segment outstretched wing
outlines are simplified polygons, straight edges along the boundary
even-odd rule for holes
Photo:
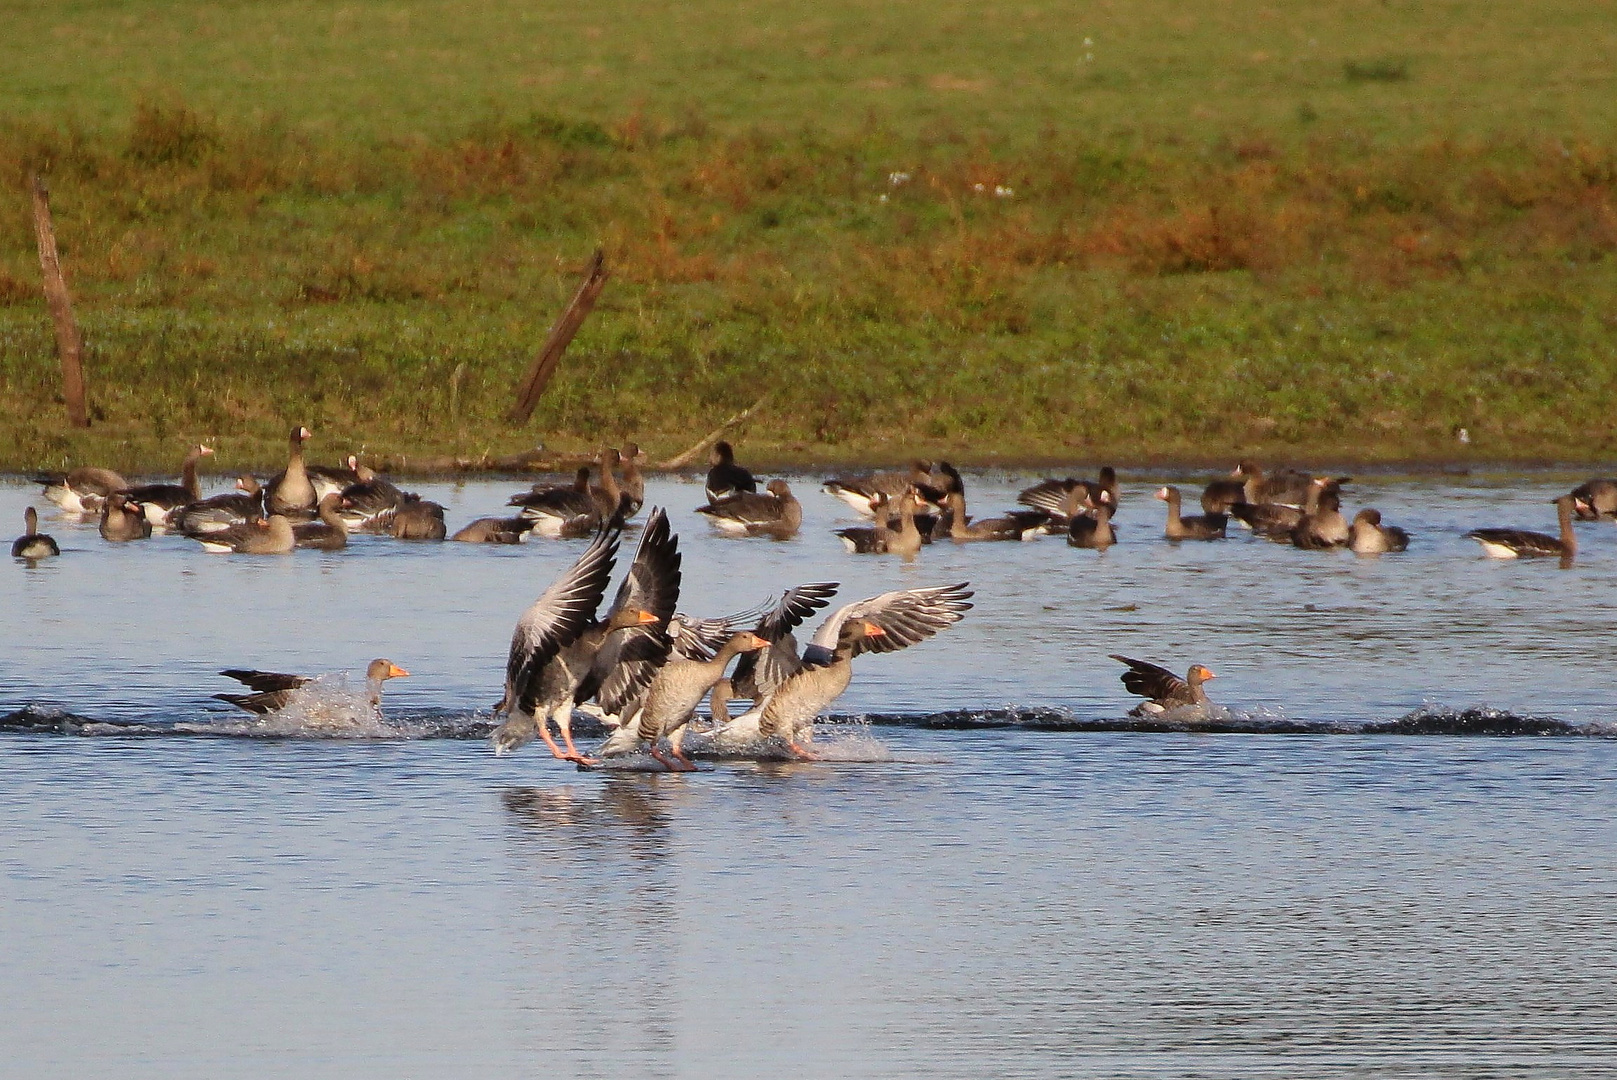
[[[803,659],[810,664],[827,662],[835,650],[842,626],[850,619],[863,619],[880,627],[885,633],[876,637],[860,637],[854,653],[896,651],[924,640],[960,620],[973,605],[967,602],[973,594],[967,581],[955,585],[889,592],[842,607],[821,625]]]
[[[1120,676],[1125,687],[1130,693],[1156,701],[1184,698],[1188,700],[1190,693],[1189,685],[1180,677],[1160,666],[1114,654],[1109,654],[1110,658],[1128,665],[1129,669]]]
[[[755,610],[758,618],[753,632],[770,643],[767,649],[741,654],[731,682],[740,696],[750,696],[755,699],[771,692],[785,679],[802,667],[792,632],[814,613],[827,606],[838,590],[839,583],[815,582],[800,585],[786,591],[773,606],[766,604]],[[736,623],[741,623],[747,612],[729,617]]]
[[[607,619],[629,607],[655,615],[659,621],[622,630],[611,636],[597,655],[592,667],[575,692],[575,701],[583,702],[596,695],[603,709],[613,714],[640,695],[666,659],[672,646],[667,629],[677,607],[681,580],[681,560],[677,536],[673,535],[664,510],[656,507],[647,520],[636,556],[617,594]]]
[[[621,535],[621,522],[603,529],[572,567],[554,582],[521,617],[513,634],[508,660],[505,706],[528,712],[534,707],[540,673],[561,650],[574,642],[591,623],[607,589]]]
[[[308,677],[296,675],[243,669],[227,669],[220,672],[221,675],[234,679],[258,693],[268,693],[295,689],[311,681]]]

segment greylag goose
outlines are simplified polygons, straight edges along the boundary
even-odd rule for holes
[[[317,506],[318,521],[299,523],[292,526],[296,547],[331,551],[342,550],[347,548],[349,529],[337,510],[342,497],[338,491],[328,490]]]
[[[311,516],[317,504],[316,492],[306,470],[303,454],[303,443],[313,436],[311,431],[301,426],[291,430],[289,441],[289,461],[285,470],[271,479],[265,487],[264,497],[266,513],[307,518]]]
[[[125,492],[129,500],[140,505],[154,528],[165,528],[176,511],[201,500],[201,491],[197,473],[198,463],[203,456],[212,455],[215,451],[204,445],[197,445],[183,458],[180,484],[152,484],[135,486]]]
[[[150,537],[152,533],[152,524],[139,505],[131,501],[121,492],[114,492],[104,499],[100,513],[99,530],[103,538],[109,541],[120,542]]]
[[[1103,490],[1092,514],[1078,513],[1071,517],[1068,526],[1068,543],[1072,546],[1083,548],[1103,550],[1113,545],[1116,541],[1115,532],[1111,523],[1115,510],[1111,493]]]
[[[705,489],[710,502],[716,502],[732,495],[744,493],[757,493],[756,481],[750,471],[735,462],[733,448],[729,442],[722,440],[714,444],[710,457],[711,467],[707,475]]]
[[[1163,667],[1110,653],[1110,658],[1127,665],[1129,669],[1120,676],[1127,692],[1149,699],[1131,710],[1131,716],[1161,716],[1170,712],[1173,719],[1192,720],[1206,719],[1210,702],[1202,685],[1216,675],[1201,664],[1193,665],[1183,679]]]
[[[888,496],[880,492],[873,493],[871,503],[878,522],[872,526],[843,528],[835,532],[849,552],[860,554],[896,554],[909,559],[921,550],[923,540],[916,523],[916,500],[912,490],[907,490],[897,498],[899,524],[896,528],[885,521],[883,509],[887,504]]]
[[[581,764],[595,764],[579,753],[569,733],[574,705],[595,695],[615,675],[612,688],[628,699],[648,682],[669,648],[665,627],[677,603],[681,561],[664,513],[659,509],[651,515],[635,559],[606,620],[594,617],[605,591],[623,527],[622,515],[614,515],[574,566],[536,601],[517,624],[508,661],[505,694],[496,710],[507,718],[491,737],[496,754],[508,753],[540,735],[555,757]],[[621,630],[633,633],[634,650],[625,650],[617,639]],[[554,721],[566,748],[559,747],[548,731]]]
[[[36,476],[32,481],[44,485],[44,497],[61,508],[65,513],[87,515],[99,513],[107,497],[114,492],[125,490],[129,487],[128,482],[119,474],[111,470],[85,465],[65,473]]]
[[[770,644],[766,650],[743,654],[729,683],[728,692],[733,696],[758,702],[776,689],[782,681],[801,666],[798,647],[793,631],[813,614],[827,606],[838,590],[840,584],[832,582],[815,582],[797,586],[788,590],[773,604],[765,607],[753,628],[753,633]],[[743,616],[732,616],[733,621],[740,622]]]
[[[11,557],[34,560],[60,555],[59,546],[52,537],[38,532],[37,521],[38,515],[34,507],[30,506],[25,509],[25,533],[12,542]]]
[[[534,531],[542,536],[555,537],[579,535],[579,530],[593,531],[602,519],[589,485],[590,469],[588,465],[577,468],[573,484],[565,486],[535,484],[531,491],[513,496],[507,505],[521,507],[521,515],[534,521]]]
[[[226,669],[219,674],[240,682],[253,692],[249,694],[214,694],[213,698],[229,703],[247,712],[263,715],[281,710],[294,703],[298,690],[316,681],[316,677],[240,669]],[[383,682],[394,678],[407,677],[410,673],[386,659],[379,658],[370,662],[366,670],[367,701],[375,716],[379,718]]]
[[[622,474],[619,484],[622,494],[629,497],[631,506],[627,516],[631,518],[638,513],[644,504],[645,480],[638,463],[646,456],[637,443],[630,442],[626,444],[622,456]]]
[[[296,546],[296,539],[290,520],[282,514],[272,514],[264,521],[252,521],[209,532],[186,534],[203,545],[203,550],[212,553],[267,554],[290,554]]]
[[[1305,514],[1289,535],[1293,545],[1299,548],[1317,550],[1345,546],[1349,541],[1351,534],[1350,525],[1340,511],[1340,498],[1334,490],[1326,490],[1318,496],[1316,508],[1311,512]]]
[[[522,542],[535,525],[534,519],[520,516],[511,518],[484,517],[474,520],[449,537],[451,541],[472,543],[517,544]]]
[[[256,478],[246,474],[236,480],[235,491],[217,495],[184,506],[171,515],[171,524],[181,532],[188,535],[221,529],[263,516],[262,488]]]
[[[850,477],[830,478],[823,483],[824,490],[840,499],[862,516],[875,517],[882,502],[876,502],[875,495],[885,496],[884,503],[891,503],[907,491],[913,491],[919,496],[923,487],[930,498],[936,489],[933,484],[932,467],[929,462],[915,461],[907,472],[890,471]],[[941,499],[943,492],[937,490],[937,498]]]
[[[1103,496],[1109,496],[1114,512],[1119,500],[1119,491],[1116,473],[1113,467],[1106,466],[1099,470],[1098,479],[1094,481],[1073,478],[1057,479],[1045,479],[1019,493],[1017,500],[1019,504],[1044,511],[1064,527],[1071,520],[1091,508],[1099,506]]]
[[[424,500],[412,493],[405,493],[402,502],[387,515],[387,532],[396,539],[438,541],[444,540],[447,534],[444,506],[429,500]]]
[[[1223,513],[1213,513],[1185,518],[1180,514],[1181,498],[1178,488],[1173,486],[1164,486],[1156,492],[1155,497],[1167,503],[1167,518],[1164,536],[1171,540],[1211,540],[1224,539],[1228,518]]]
[[[764,493],[740,492],[697,508],[695,512],[707,516],[712,525],[724,534],[737,536],[767,536],[779,539],[786,539],[796,535],[802,523],[802,507],[785,480],[777,479],[769,482]]]
[[[1609,520],[1617,517],[1617,480],[1596,478],[1574,488],[1570,493],[1574,501],[1574,512],[1579,520]]]
[[[1366,508],[1357,513],[1350,527],[1349,548],[1357,554],[1370,554],[1406,551],[1409,541],[1409,534],[1399,527],[1382,525],[1382,517],[1378,510]]]
[[[1466,538],[1478,540],[1488,557],[1504,559],[1523,557],[1556,556],[1569,561],[1575,557],[1577,545],[1573,524],[1574,496],[1567,494],[1553,501],[1558,509],[1560,532],[1559,538],[1540,533],[1522,530],[1498,528],[1475,529],[1465,534]]]
[[[746,712],[714,730],[713,740],[721,749],[737,749],[769,739],[782,739],[792,756],[811,761],[816,756],[803,745],[812,741],[814,719],[840,696],[850,683],[852,658],[867,652],[893,652],[924,640],[956,622],[971,608],[968,582],[955,585],[891,592],[844,606],[822,624],[805,653],[800,667],[782,680],[773,692]]]
[[[597,755],[601,758],[624,756],[646,746],[653,757],[667,768],[676,771],[693,771],[696,765],[682,752],[682,742],[686,727],[696,708],[723,676],[731,661],[741,654],[766,648],[770,643],[750,632],[742,631],[731,636],[710,660],[671,658],[656,671],[634,718],[620,727],[605,742]],[[667,738],[672,760],[659,750],[658,742]]]

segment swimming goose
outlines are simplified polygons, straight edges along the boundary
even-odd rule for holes
[[[315,681],[314,677],[240,669],[226,669],[219,674],[238,681],[252,690],[252,694],[214,694],[214,698],[231,704],[247,712],[263,715],[283,709],[295,701],[297,690]],[[366,671],[367,701],[376,718],[380,719],[382,684],[389,679],[407,677],[410,673],[386,659],[379,658],[370,662]]]
[[[672,658],[663,664],[652,679],[634,718],[623,725],[606,740],[597,755],[602,758],[626,755],[646,745],[653,757],[672,771],[694,771],[695,765],[682,751],[682,742],[687,725],[697,706],[724,675],[734,657],[768,647],[769,643],[751,632],[743,631],[731,636],[711,660]],[[657,742],[666,738],[673,761],[661,753]]]
[[[1466,538],[1475,539],[1481,544],[1486,555],[1493,558],[1507,559],[1520,557],[1557,556],[1569,561],[1575,557],[1577,546],[1575,532],[1572,524],[1574,497],[1569,494],[1553,500],[1558,509],[1560,538],[1530,531],[1498,528],[1475,529],[1465,534]]]
[[[784,540],[797,534],[802,522],[802,508],[785,480],[777,479],[769,482],[764,493],[738,493],[697,508],[695,512],[707,516],[713,526],[723,533],[736,536],[767,536]]]
[[[519,544],[534,527],[535,519],[519,516],[511,518],[484,517],[474,520],[449,537],[451,541],[472,543]]]
[[[444,506],[429,500],[424,500],[412,493],[405,493],[402,502],[387,515],[387,532],[396,539],[438,541],[444,540],[447,534]]]
[[[521,507],[521,515],[534,521],[534,531],[540,535],[552,538],[578,534],[578,529],[593,531],[601,520],[596,502],[590,493],[590,467],[586,465],[577,469],[573,484],[565,486],[535,484],[530,491],[508,499],[508,505]]]
[[[384,531],[391,520],[386,516],[405,502],[405,494],[390,482],[377,476],[375,472],[356,460],[354,469],[357,481],[341,490],[340,513],[351,530]]]
[[[1409,537],[1406,531],[1394,526],[1383,526],[1380,511],[1368,508],[1357,512],[1350,528],[1349,548],[1356,553],[1367,554],[1404,551],[1408,548]]]
[[[53,537],[37,532],[37,512],[34,507],[30,506],[25,509],[25,532],[12,543],[11,550],[12,557],[34,560],[60,555],[59,547]]]
[[[927,489],[926,495],[941,498],[943,492],[937,491],[933,483],[931,463],[921,461],[912,462],[909,472],[888,471],[848,477],[830,478],[824,482],[823,489],[840,499],[861,515],[874,517],[880,504],[874,497],[881,494],[887,503],[891,503],[907,491],[915,491],[918,497],[922,487]]]
[[[639,461],[646,456],[637,443],[626,443],[622,456],[622,474],[619,484],[621,492],[629,497],[632,505],[626,516],[630,518],[638,514],[644,502],[645,480],[639,468]]]
[[[622,504],[623,492],[615,472],[620,465],[622,458],[618,449],[606,446],[597,458],[600,470],[600,483],[589,486],[589,492],[594,501],[598,517],[603,520],[609,518]],[[631,512],[624,515],[626,519],[633,516]],[[639,510],[636,505],[632,511]]]
[[[636,634],[635,645],[652,655],[668,646],[664,628],[677,601],[680,574],[677,544],[667,527],[666,515],[659,509],[652,513],[633,564],[605,621],[597,621],[596,613],[606,589],[623,528],[622,515],[614,515],[576,563],[526,611],[514,632],[508,661],[505,694],[495,711],[507,717],[490,738],[497,754],[508,753],[539,735],[556,758],[582,764],[595,763],[578,752],[569,734],[574,704],[599,691],[619,664],[637,661],[615,646],[606,659],[600,656],[621,632],[650,627],[654,633]],[[565,751],[549,733],[549,723],[556,723]],[[633,692],[635,679],[622,677],[624,693]],[[636,672],[648,681],[655,667]]]
[[[203,456],[212,455],[215,451],[204,445],[198,445],[187,453],[182,463],[181,484],[151,484],[132,487],[125,492],[130,501],[138,503],[154,528],[165,528],[176,511],[201,500],[201,491],[197,473],[198,463]]]
[[[957,542],[992,541],[1020,541],[1032,539],[1041,533],[1051,516],[1042,510],[1012,511],[1000,517],[972,521],[966,513],[965,494],[957,488],[949,491],[944,497],[944,512],[947,522],[946,536]]]
[[[1617,517],[1617,480],[1597,478],[1588,481],[1572,490],[1570,494],[1574,500],[1574,511],[1579,520],[1609,520]]]
[[[1301,507],[1280,503],[1254,503],[1238,502],[1230,507],[1229,514],[1251,530],[1254,535],[1285,541],[1290,539],[1291,534],[1302,522],[1306,515],[1317,512],[1321,495],[1328,491],[1339,494],[1341,479],[1315,478],[1311,483]]]
[[[1174,719],[1195,720],[1206,719],[1208,708],[1211,704],[1203,688],[1205,682],[1215,678],[1214,672],[1199,664],[1192,666],[1184,679],[1157,665],[1132,659],[1112,653],[1109,657],[1126,665],[1130,668],[1120,676],[1127,692],[1149,699],[1131,710],[1130,716],[1160,716],[1171,711]]]
[[[309,429],[302,426],[292,429],[289,440],[289,461],[285,470],[270,480],[265,489],[264,501],[267,513],[303,517],[311,516],[317,504],[315,489],[309,478],[303,459],[303,443],[313,436]]]
[[[1164,535],[1171,540],[1211,540],[1224,539],[1228,517],[1220,512],[1185,518],[1180,514],[1181,498],[1179,490],[1173,486],[1165,486],[1156,491],[1155,498],[1167,502],[1167,521]]]
[[[733,448],[729,442],[722,440],[714,444],[710,457],[711,467],[707,475],[705,489],[710,502],[716,502],[729,496],[742,493],[757,493],[756,480],[748,470],[735,462]]]
[[[342,497],[337,491],[330,490],[322,497],[317,507],[318,520],[292,525],[296,547],[330,551],[343,550],[348,546],[348,526],[337,511]]]
[[[345,489],[375,475],[368,469],[363,470],[370,476],[362,476],[357,455],[349,455],[344,466],[329,466],[305,465],[305,472],[315,491],[317,503],[328,494],[333,492],[341,494]]]
[[[913,489],[907,489],[897,500],[899,523],[896,528],[886,522],[883,510],[890,498],[882,492],[873,492],[870,503],[877,520],[874,526],[852,527],[835,530],[849,552],[861,554],[897,554],[906,558],[914,557],[924,542],[915,522],[916,505]]]
[[[954,585],[891,592],[843,606],[820,626],[797,669],[783,679],[774,691],[743,714],[715,729],[713,737],[716,746],[732,750],[779,737],[794,756],[811,761],[816,756],[803,745],[812,742],[814,719],[843,693],[851,679],[851,659],[866,652],[893,652],[924,640],[960,620],[971,607],[968,582]]]
[[[1220,513],[1229,514],[1233,513],[1233,507],[1246,504],[1246,485],[1243,479],[1217,479],[1210,482],[1205,486],[1200,500],[1204,513],[1211,514]]]
[[[90,466],[82,466],[63,474],[40,475],[33,478],[33,482],[44,485],[43,496],[69,514],[89,515],[99,513],[107,497],[114,492],[129,488],[128,482],[119,474],[111,470]]]
[[[1074,518],[1088,509],[1099,505],[1103,496],[1109,496],[1114,513],[1119,499],[1118,481],[1113,466],[1101,467],[1096,482],[1074,478],[1046,479],[1021,491],[1016,500],[1020,504],[1044,511],[1060,522],[1063,528]]]
[[[1111,522],[1115,509],[1110,491],[1103,491],[1092,514],[1079,513],[1071,517],[1068,526],[1068,544],[1076,547],[1103,550],[1117,542]]]
[[[100,513],[99,530],[103,538],[109,541],[119,542],[151,537],[152,525],[139,504],[131,502],[123,492],[114,492],[104,499]]]
[[[171,514],[171,525],[186,535],[220,529],[263,516],[262,489],[255,477],[244,475],[236,479],[235,491],[217,495],[188,504]]]
[[[1347,521],[1340,511],[1340,498],[1334,490],[1328,490],[1318,495],[1315,511],[1304,514],[1290,534],[1293,545],[1299,548],[1317,550],[1344,546],[1349,542],[1351,531]]]
[[[1276,503],[1299,504],[1306,498],[1313,477],[1308,474],[1291,469],[1284,469],[1268,474],[1254,461],[1242,460],[1231,475],[1243,482],[1245,502],[1254,504],[1261,503]]]
[[[213,531],[186,534],[203,545],[204,551],[211,553],[272,554],[290,554],[297,545],[290,519],[280,514],[271,514],[267,519],[250,521]]]

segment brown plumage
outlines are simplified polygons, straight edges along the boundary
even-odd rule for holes
[[[472,521],[448,538],[457,542],[504,544],[508,545],[521,543],[527,533],[533,529],[535,522],[529,518],[520,516],[511,518],[484,517]]]
[[[120,542],[150,537],[152,533],[152,525],[140,506],[132,502],[121,492],[115,492],[105,498],[102,505],[99,522],[99,532],[107,541]]]
[[[1215,513],[1185,518],[1180,514],[1181,498],[1178,487],[1166,486],[1159,489],[1154,497],[1167,503],[1167,518],[1164,535],[1171,540],[1211,540],[1224,539],[1228,519],[1226,514]]]
[[[1382,517],[1378,510],[1366,508],[1357,513],[1350,527],[1349,548],[1357,554],[1370,554],[1405,551],[1408,547],[1409,537],[1406,531],[1398,527],[1382,525]]]
[[[343,497],[338,491],[330,491],[321,498],[317,508],[318,521],[295,524],[293,530],[296,547],[333,551],[346,549],[348,543],[348,526],[337,510]]]
[[[266,485],[264,496],[266,513],[306,518],[313,515],[317,502],[315,489],[307,474],[304,461],[303,443],[313,436],[310,430],[302,426],[292,429],[289,439],[289,460],[285,470]]]
[[[214,694],[215,699],[227,702],[247,712],[263,715],[283,709],[292,702],[296,691],[314,681],[314,677],[241,669],[227,669],[219,673],[241,683],[254,692],[250,694]],[[377,658],[367,666],[368,703],[379,714],[382,684],[389,679],[409,676],[408,672],[386,659]]]
[[[1132,710],[1132,714],[1153,716],[1172,711],[1177,719],[1205,719],[1210,702],[1203,688],[1205,682],[1215,678],[1215,674],[1201,664],[1193,665],[1183,679],[1164,667],[1111,653],[1109,657],[1129,667],[1121,676],[1125,689],[1148,700]]]
[[[1523,530],[1495,528],[1474,529],[1464,536],[1479,541],[1488,557],[1503,558],[1559,556],[1564,562],[1569,562],[1576,556],[1577,542],[1573,524],[1574,497],[1570,493],[1553,501],[1557,507],[1560,529],[1560,538],[1540,533]]]
[[[712,525],[728,535],[763,536],[784,539],[796,535],[802,523],[802,507],[785,480],[777,479],[769,482],[764,493],[739,492],[697,508],[696,512],[708,517]]]
[[[13,542],[10,549],[12,557],[34,560],[60,555],[59,546],[52,537],[38,532],[36,509],[30,506],[25,509],[25,532]]]

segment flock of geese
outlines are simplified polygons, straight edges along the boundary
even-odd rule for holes
[[[971,607],[969,583],[889,592],[838,608],[801,648],[793,632],[830,602],[839,585],[822,581],[797,586],[756,608],[719,617],[693,617],[678,611],[681,555],[664,510],[650,513],[633,560],[610,608],[600,612],[626,524],[642,510],[645,491],[638,446],[607,447],[568,484],[539,484],[510,498],[511,516],[479,518],[449,535],[443,506],[396,487],[351,456],[343,467],[314,466],[303,459],[309,429],[291,430],[287,468],[264,482],[243,475],[232,492],[203,497],[197,467],[213,450],[200,444],[184,456],[178,483],[132,485],[112,470],[90,466],[35,479],[64,514],[96,518],[107,541],[126,542],[170,530],[213,552],[284,555],[300,547],[340,550],[357,529],[405,539],[511,544],[530,536],[593,538],[581,556],[523,615],[513,636],[493,746],[503,755],[538,737],[555,757],[586,767],[644,750],[669,770],[695,768],[684,741],[695,731],[702,752],[719,755],[776,743],[793,757],[812,758],[813,721],[848,688],[854,658],[915,645],[957,621]],[[1023,540],[1058,534],[1078,548],[1105,549],[1118,541],[1111,523],[1120,506],[1116,471],[1103,467],[1095,480],[1051,477],[1019,492],[1018,508],[988,519],[968,514],[964,479],[949,462],[916,462],[906,470],[829,478],[823,487],[871,523],[835,531],[849,552],[914,557],[929,543]],[[1411,537],[1368,506],[1346,519],[1340,494],[1351,478],[1266,470],[1245,460],[1228,476],[1210,480],[1200,493],[1201,514],[1186,516],[1177,486],[1156,491],[1166,510],[1163,536],[1172,541],[1224,540],[1231,519],[1262,537],[1307,549],[1348,548],[1363,555],[1404,551]],[[787,539],[802,526],[803,508],[783,478],[761,485],[725,441],[714,445],[700,514],[723,534]],[[1491,558],[1558,556],[1569,564],[1577,549],[1573,521],[1617,519],[1617,480],[1594,479],[1558,498],[1559,536],[1510,528],[1479,528],[1467,533]],[[1146,699],[1134,714],[1204,720],[1211,705],[1203,687],[1214,673],[1194,664],[1183,678],[1154,664],[1118,656],[1125,689]],[[251,713],[268,714],[291,706],[310,677],[233,668],[224,672],[251,692],[214,695]],[[37,511],[29,506],[11,555],[31,562],[60,554],[56,541],[38,531]],[[592,756],[581,753],[571,734],[575,709],[591,714],[612,731]],[[366,702],[379,718],[382,683],[409,673],[384,658],[367,669]],[[712,726],[703,729],[695,710],[707,698]],[[730,703],[742,700],[750,706],[732,717]]]

